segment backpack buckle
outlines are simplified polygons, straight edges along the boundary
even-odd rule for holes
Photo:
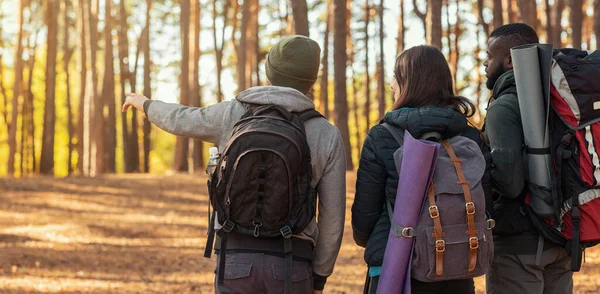
[[[445,241],[443,240],[436,240],[436,252],[440,253],[445,251]]]
[[[281,235],[282,233],[283,238],[287,239],[291,237],[292,235],[292,231],[290,227],[286,225],[286,226],[281,229],[280,230]]]
[[[429,214],[432,219],[438,218],[439,216],[439,211],[437,205],[434,205],[429,207]]]
[[[228,233],[232,231],[234,229],[235,225],[236,224],[229,220],[226,220],[221,229],[223,232]]]
[[[466,209],[466,213],[469,215],[471,215],[475,214],[475,204],[472,202],[467,202],[465,205]]]
[[[407,238],[411,238],[415,236],[411,235],[413,230],[413,228],[409,227],[408,227],[404,228],[403,228],[401,232],[402,237]]]
[[[470,249],[478,249],[479,246],[479,242],[477,237],[472,237],[469,239],[469,243]]]

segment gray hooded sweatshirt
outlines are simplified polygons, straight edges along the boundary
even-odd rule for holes
[[[311,185],[317,189],[318,197],[318,214],[317,219],[312,221],[302,234],[295,237],[311,240],[315,245],[315,257],[313,263],[313,272],[319,276],[326,277],[332,274],[334,266],[341,244],[343,233],[345,217],[346,199],[345,157],[343,144],[338,129],[322,117],[306,121],[305,128],[311,153],[313,176]],[[246,111],[241,102],[262,105],[273,104],[281,106],[291,112],[299,112],[315,108],[314,103],[299,91],[289,88],[272,86],[252,87],[238,94],[235,99],[223,102],[203,108],[183,106],[179,104],[166,103],[155,100],[144,105],[146,114],[149,120],[160,128],[175,135],[189,137],[216,144],[223,150],[232,132],[234,125]]]

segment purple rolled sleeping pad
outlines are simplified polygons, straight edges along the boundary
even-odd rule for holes
[[[400,172],[393,215],[394,223],[404,228],[416,226],[420,217],[426,196],[426,192],[432,179],[438,154],[440,147],[439,143],[423,140],[418,140],[412,137],[409,132],[404,132],[404,141],[402,150],[395,151],[394,158],[397,168]],[[382,267],[377,289],[377,293],[394,294],[410,294],[411,268],[414,239],[398,236],[394,231],[390,230]]]

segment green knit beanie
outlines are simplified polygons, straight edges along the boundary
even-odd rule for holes
[[[275,86],[289,87],[294,88],[303,93],[307,93],[317,80],[320,63],[320,48],[317,42],[307,37],[298,35],[284,37],[275,45],[271,48],[266,61],[266,74],[270,82]]]

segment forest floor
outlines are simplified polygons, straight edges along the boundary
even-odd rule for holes
[[[40,177],[12,179],[0,177],[0,293],[211,293],[216,261],[203,258],[207,225],[207,196],[204,177],[185,175],[161,176],[157,175],[115,175],[92,179],[75,177],[59,179]],[[328,281],[325,293],[361,293],[366,270],[362,256],[364,251],[353,243],[350,221],[350,209],[354,193],[354,173],[348,173],[346,226],[342,248],[333,275]],[[586,263],[581,272],[575,275],[575,293],[600,293],[600,249],[592,248],[586,252]],[[481,277],[476,282],[478,293],[483,293],[486,284]]]

